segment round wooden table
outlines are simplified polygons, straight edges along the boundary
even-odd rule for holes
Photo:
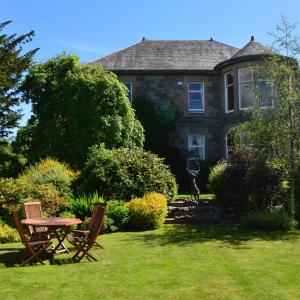
[[[48,218],[43,218],[25,219],[21,220],[22,225],[32,226],[33,228],[38,227],[47,227],[49,232],[49,233],[54,234],[55,237],[58,241],[58,243],[54,248],[52,252],[54,253],[63,252],[68,252],[69,254],[69,251],[63,243],[67,235],[70,231],[70,227],[76,225],[82,224],[82,220],[74,218],[54,217],[50,217]]]

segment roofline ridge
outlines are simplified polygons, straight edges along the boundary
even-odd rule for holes
[[[171,40],[165,39],[160,39],[156,40],[152,39],[145,39],[146,43],[147,41],[156,42],[213,42],[229,47],[239,50],[241,49],[236,47],[235,47],[225,43],[217,41],[218,40],[204,39],[199,40],[195,39],[190,40],[182,39],[184,40],[178,39],[169,39]]]
[[[128,49],[141,43],[146,41],[148,40],[143,40],[139,41],[119,50],[114,51],[111,53],[95,60],[89,63],[92,64],[93,64],[101,60],[101,59],[109,57],[119,52],[121,52]]]

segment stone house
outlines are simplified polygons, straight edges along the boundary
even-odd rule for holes
[[[102,64],[104,68],[114,72],[118,77],[128,87],[128,96],[130,101],[137,96],[142,96],[158,105],[167,102],[173,105],[177,113],[176,130],[170,137],[169,144],[181,151],[185,158],[187,167],[191,170],[198,169],[195,163],[198,159],[205,160],[213,160],[226,156],[230,150],[230,146],[226,136],[227,130],[244,119],[243,111],[253,104],[254,98],[253,92],[248,88],[254,83],[254,77],[249,66],[262,60],[265,48],[251,37],[251,41],[241,49],[218,42],[212,39],[208,40],[149,40],[145,39],[129,47],[94,61],[93,64]],[[262,88],[264,82],[261,80]]]

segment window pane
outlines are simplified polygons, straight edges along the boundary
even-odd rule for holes
[[[232,73],[228,73],[226,76],[226,85],[234,84],[233,83],[233,74]]]
[[[190,92],[189,95],[189,100],[202,100],[202,93],[200,92]]]
[[[188,159],[188,169],[190,170],[194,170],[196,171],[197,170],[198,172],[199,168],[199,159]]]
[[[188,169],[191,170],[198,170],[199,166],[198,161],[200,160],[204,160],[205,158],[205,135],[201,134],[190,134],[192,135],[188,135]]]
[[[197,146],[201,146],[204,147],[205,143],[205,136],[202,134],[192,134],[188,136],[188,143],[189,147]]]
[[[189,90],[196,90],[197,91],[202,90],[202,84],[200,83],[189,83]]]
[[[234,110],[234,86],[230,86],[228,87],[227,88],[227,109],[228,111],[233,110]]]
[[[239,89],[240,87],[240,94],[241,108],[246,108],[252,106],[253,106],[254,94],[252,88],[252,83],[242,83],[244,84],[240,84]]]
[[[260,106],[265,107],[267,107],[272,106],[272,87],[265,81],[259,81],[259,92]]]
[[[240,68],[238,72],[239,76],[239,82],[247,81],[251,81],[253,80],[252,75],[252,70],[249,68]]]
[[[197,101],[193,100],[195,101],[189,101],[189,109],[192,110],[203,110],[203,102],[201,101]]]

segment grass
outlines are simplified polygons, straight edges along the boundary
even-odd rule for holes
[[[200,199],[205,199],[212,200],[216,197],[215,196],[214,194],[201,194],[200,197]],[[186,198],[190,199],[191,197],[191,195],[189,194],[178,194],[175,198],[175,200],[180,199],[188,199]]]
[[[189,299],[300,299],[300,230],[286,234],[279,232],[270,233],[249,231],[231,226],[210,226],[166,225],[155,231],[106,234],[99,238],[105,250],[92,250],[99,262],[70,263],[69,256],[57,256],[52,264],[32,266],[22,268],[14,265],[21,243],[0,245],[0,299]]]

